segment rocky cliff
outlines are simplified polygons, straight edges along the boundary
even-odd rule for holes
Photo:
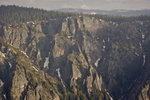
[[[17,24],[13,24],[1,25],[0,34],[1,38],[0,65],[1,72],[0,79],[1,94],[3,98],[19,100],[20,99],[31,99],[29,100],[38,99],[47,100],[72,99],[84,99],[95,100],[100,99],[113,100],[149,100],[150,95],[149,84],[150,84],[149,73],[150,47],[149,49],[150,37],[150,17],[143,18],[137,17],[133,18],[119,17],[110,17],[106,18],[100,15],[96,16],[82,15],[71,15],[73,16],[66,17],[62,19],[56,18],[46,20],[30,21]]]

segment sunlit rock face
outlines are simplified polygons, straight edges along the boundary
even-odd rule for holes
[[[22,98],[27,99],[27,98],[34,99],[43,99],[47,98],[59,100],[68,95],[65,89],[71,93],[75,95],[79,95],[83,94],[87,99],[91,99],[94,94],[99,93],[99,97],[102,99],[127,100],[133,100],[137,99],[142,100],[148,100],[150,92],[149,87],[149,73],[150,50],[149,46],[150,40],[150,18],[148,17],[142,19],[134,17],[129,18],[123,17],[116,17],[96,15],[88,16],[90,15],[71,15],[73,16],[68,16],[62,19],[51,19],[44,21],[40,20],[36,21],[31,21],[14,25],[4,25],[0,28],[3,30],[0,34],[1,38],[5,41],[8,46],[1,45],[0,59],[1,79],[0,83],[7,84],[8,86],[11,85],[10,92],[5,91],[3,95],[6,93],[6,98],[13,98],[18,99]],[[24,58],[17,59],[18,52],[22,54],[30,62],[25,65],[24,64],[26,61],[19,60]],[[8,74],[5,72],[9,72],[10,81],[6,81],[4,76]],[[60,83],[63,90],[60,92]],[[50,75],[53,79],[51,80]]]

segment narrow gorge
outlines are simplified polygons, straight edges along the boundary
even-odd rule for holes
[[[16,22],[12,23],[12,22],[6,24],[1,21],[0,28],[0,95],[2,100],[149,100],[150,95],[150,91],[149,87],[150,83],[150,45],[149,47],[150,39],[150,16],[127,17],[115,16],[98,15],[76,14],[67,13],[51,12],[41,11],[36,9],[32,9],[38,16],[43,12],[46,17],[37,19],[32,16],[34,20],[24,21],[25,20],[23,16],[19,19],[24,20],[20,23]],[[24,13],[28,13],[31,8],[22,8],[18,7],[14,8],[12,9],[23,9]],[[8,11],[1,13],[4,15]]]

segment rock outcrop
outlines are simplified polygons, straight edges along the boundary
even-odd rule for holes
[[[149,46],[150,40],[150,17],[133,17],[129,18],[123,17],[117,17],[97,15],[76,15],[68,16],[66,17],[61,19],[55,18],[57,19],[40,20],[32,21],[10,25],[2,25],[0,33],[0,38],[2,39],[0,47],[0,78],[4,84],[4,88],[0,95],[7,95],[3,97],[5,98],[18,100],[21,99],[41,99],[45,100],[74,99],[80,98],[81,99],[90,99],[100,97],[96,99],[110,99],[125,100],[131,99],[148,100],[150,94],[149,85],[149,72],[150,50]]]

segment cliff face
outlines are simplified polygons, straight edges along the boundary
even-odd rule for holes
[[[111,98],[105,89],[109,91],[111,95],[114,99],[131,99],[148,100],[149,96],[149,80],[148,76],[149,70],[144,70],[150,67],[148,65],[150,55],[148,45],[150,42],[150,24],[149,20],[133,20],[132,22],[127,20],[123,21],[119,21],[114,20],[112,21],[101,18],[85,16],[77,16],[67,17],[64,19],[50,19],[47,21],[42,21],[28,22],[16,25],[6,25],[1,28],[1,37],[10,46],[20,51],[25,57],[23,60],[21,55],[18,59],[17,53],[13,54],[10,53],[11,57],[16,57],[9,61],[11,61],[15,59],[17,60],[12,62],[14,67],[9,73],[11,81],[11,86],[10,91],[8,97],[16,99],[27,99],[25,98],[34,99],[46,99],[46,98],[59,100],[61,96],[59,95],[64,95],[63,93],[59,93],[59,87],[56,87],[57,82],[52,80],[53,78],[60,82],[61,85],[76,95],[79,95],[80,90],[84,94],[89,98],[93,96],[94,90],[101,92],[101,99],[111,99]],[[6,65],[5,63],[7,59],[1,58],[1,69],[9,67],[9,62]],[[135,84],[140,84],[139,89],[135,88]],[[4,51],[9,51],[7,50],[1,49],[1,55],[3,55]],[[53,77],[51,81],[46,78],[51,76]],[[130,91],[132,96],[127,97],[127,96]],[[1,76],[6,75],[5,70]],[[139,77],[144,77],[144,81]],[[19,51],[14,50],[15,53]],[[27,62],[27,64],[23,63]],[[2,76],[1,78],[4,80]]]
[[[1,86],[1,100],[21,100],[28,99],[33,100],[37,99],[50,100],[60,100],[61,95],[58,91],[58,86],[61,85],[58,81],[54,79],[39,69],[38,66],[33,63],[24,52],[12,47],[11,46],[6,44],[1,41],[0,61],[0,68],[1,78],[0,76],[1,82],[0,80]]]

